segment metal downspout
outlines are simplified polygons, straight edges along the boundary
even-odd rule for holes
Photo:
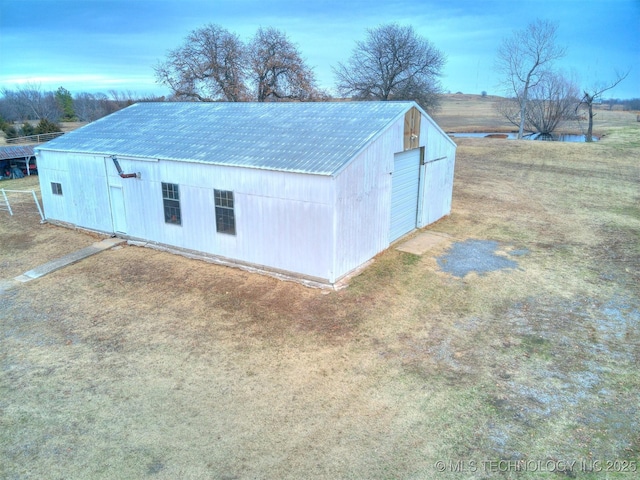
[[[138,173],[131,173],[125,174],[120,166],[116,156],[114,154],[111,158],[117,170],[120,177],[123,178],[140,178],[140,174]]]

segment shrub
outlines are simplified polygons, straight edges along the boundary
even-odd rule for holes
[[[48,133],[61,132],[60,126],[53,122],[52,122],[45,118],[40,120],[40,121],[36,127],[35,126],[34,134],[41,134]]]
[[[2,130],[3,130],[5,134],[8,139],[19,137],[18,132],[14,126],[9,124],[5,124]]]
[[[26,122],[22,125],[20,132],[21,136],[29,136],[34,134],[35,128],[30,123]]]

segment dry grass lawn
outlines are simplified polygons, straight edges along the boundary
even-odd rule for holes
[[[432,116],[446,132],[454,133],[467,132],[517,132],[518,128],[507,121],[497,111],[496,104],[501,101],[502,97],[458,94],[444,95],[440,110]],[[636,116],[640,112],[633,112],[617,110],[608,110],[608,107],[595,105],[595,111],[596,115],[594,119],[594,134],[599,136],[606,133],[608,128],[615,127],[624,127],[636,121]],[[557,133],[563,133],[584,134],[587,128],[587,120],[582,120],[573,122],[567,122],[560,125]]]
[[[98,240],[98,236],[85,234],[81,235],[74,231],[47,224],[40,225],[40,216],[32,195],[7,193],[14,216],[10,216],[6,210],[0,210],[0,281],[4,278],[12,278],[46,262],[90,245]],[[0,189],[26,191],[36,190],[38,199],[42,205],[39,192],[40,188],[37,175],[26,178],[13,180],[7,180],[0,182]],[[4,206],[3,199],[0,193],[0,208]]]
[[[442,271],[437,263],[452,245],[447,243],[420,257],[389,249],[343,291],[330,293],[134,246],[111,250],[0,294],[0,478],[314,479],[540,478],[604,478],[636,478],[640,449],[640,122],[623,125],[602,125],[608,135],[597,145],[480,139],[459,139],[452,215],[430,228],[451,235],[455,242],[471,239],[498,241],[500,254],[518,262],[519,267],[458,278]],[[37,216],[10,217],[0,211],[0,279],[13,277],[47,260],[96,241],[82,232],[40,224]],[[517,472],[502,461],[519,462],[526,471]],[[574,462],[573,469],[560,473],[547,471]]]

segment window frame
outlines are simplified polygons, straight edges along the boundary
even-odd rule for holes
[[[161,186],[163,205],[165,223],[168,224],[182,226],[181,206],[179,188],[180,185],[166,182],[161,182]],[[175,220],[171,221],[173,217]]]
[[[61,183],[59,182],[50,182],[51,184],[52,194],[55,195],[63,196],[63,192]]]
[[[235,208],[234,191],[214,189],[215,220],[216,228],[216,232],[229,235],[236,235]]]

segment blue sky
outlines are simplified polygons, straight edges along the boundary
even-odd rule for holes
[[[448,57],[441,80],[444,89],[451,92],[500,94],[499,79],[494,68],[496,51],[502,39],[539,17],[559,23],[559,42],[567,46],[567,55],[557,66],[583,86],[613,79],[616,70],[631,70],[629,77],[609,94],[617,98],[640,98],[640,0],[484,0],[383,0],[24,0],[0,0],[0,87],[13,89],[26,82],[39,84],[43,90],[54,90],[62,85],[73,93],[86,92],[130,91],[140,95],[169,93],[155,82],[153,66],[164,58],[168,50],[178,47],[190,31],[210,23],[218,24],[248,40],[260,26],[280,28],[296,44],[315,73],[320,86],[332,92],[335,82],[332,67],[348,59],[356,41],[364,38],[366,29],[390,22],[413,26],[416,31],[428,39]]]

